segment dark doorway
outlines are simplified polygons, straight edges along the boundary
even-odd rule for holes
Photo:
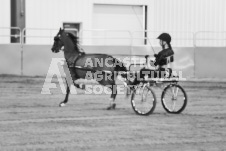
[[[75,36],[79,36],[79,32],[81,29],[81,23],[76,23],[78,22],[74,23],[76,22],[64,22],[63,24],[63,28],[69,32],[74,34]]]

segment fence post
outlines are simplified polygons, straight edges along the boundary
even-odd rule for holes
[[[196,76],[196,36],[197,32],[193,33],[193,42],[194,56],[194,79]]]
[[[23,58],[24,60],[23,55],[23,48],[25,40],[24,41],[25,38],[24,33],[26,29],[27,28],[24,28],[21,33],[22,40],[21,41],[21,75],[22,77],[24,72],[22,71],[24,70],[23,67],[23,61],[24,63]]]

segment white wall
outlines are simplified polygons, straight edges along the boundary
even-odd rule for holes
[[[10,27],[10,0],[1,0],[0,8],[0,43],[9,43],[10,38],[8,37],[2,37],[2,35],[10,35],[10,30],[8,29],[2,29],[1,27]]]
[[[26,3],[26,27],[29,28],[44,28],[59,29],[62,25],[63,22],[82,22],[83,24],[82,23],[83,28],[89,29],[92,22],[91,18],[92,10],[92,5],[91,0],[27,0]],[[51,33],[51,34],[47,31],[43,31],[43,33],[38,33],[34,31],[28,30],[26,34],[29,36],[29,35],[36,34],[45,36],[49,36],[49,34],[53,36],[58,32],[56,31]],[[50,44],[50,40],[48,38],[46,39],[35,41],[29,40],[27,37],[27,43],[35,43]],[[35,39],[34,37],[33,40]]]
[[[0,11],[0,20],[1,18],[0,23],[0,27],[9,27],[10,25],[10,0],[1,0]]]
[[[154,34],[148,34],[153,39],[152,43],[157,46],[159,45],[157,41],[154,40],[159,33],[164,32],[168,32],[172,34],[173,39],[173,45],[178,46],[192,46],[193,32],[202,31],[226,31],[226,0],[106,0],[39,0],[26,0],[26,28],[57,28],[57,29],[61,26],[63,21],[70,22],[82,22],[82,29],[93,29],[93,10],[95,4],[140,5],[148,5],[148,30],[153,31],[158,31]],[[188,41],[181,41],[181,39],[192,39]],[[184,32],[177,32],[182,31]]]
[[[152,19],[149,20],[149,30],[156,31],[184,31],[188,32],[207,31],[226,31],[226,0],[154,0],[154,6],[149,5],[150,14],[152,14]],[[190,34],[182,33],[180,34],[179,33],[171,35],[174,39],[191,38]],[[209,41],[211,40],[207,41],[213,46],[215,45],[215,40]],[[173,40],[173,46],[175,43]],[[183,41],[179,41],[180,44]],[[215,35],[210,35],[211,37]],[[176,46],[178,43],[176,41]],[[205,39],[205,35],[203,38]]]
[[[93,8],[93,29],[108,29],[112,31],[105,31],[93,32],[91,36],[95,38],[91,44],[105,45],[109,44],[124,45],[131,45],[131,38],[130,31],[140,31],[144,29],[144,19],[143,6],[137,5],[120,5],[100,4],[95,4]],[[144,39],[142,42],[140,39],[140,44],[144,44]],[[139,34],[142,36],[143,32]]]

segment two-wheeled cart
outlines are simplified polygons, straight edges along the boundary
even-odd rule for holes
[[[184,89],[178,84],[179,82],[179,78],[177,77],[172,77],[174,78],[158,79],[151,79],[145,80],[141,82],[137,85],[127,89],[131,92],[131,104],[134,111],[139,115],[150,115],[155,110],[157,99],[154,91],[153,88],[158,87],[162,89],[161,98],[161,102],[163,107],[168,113],[177,114],[181,113],[185,108],[187,104],[187,95]],[[131,64],[130,67],[134,65],[136,64]]]

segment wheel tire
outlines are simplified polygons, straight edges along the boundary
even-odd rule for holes
[[[187,104],[187,95],[183,88],[180,85],[176,84],[171,84],[167,86],[166,86],[163,91],[161,96],[161,100],[163,108],[169,113],[174,114],[178,114],[182,112],[185,108]],[[167,91],[168,93],[170,90],[170,89],[172,90],[172,87],[179,88],[176,90],[180,91],[179,90],[181,91],[183,96],[182,97],[183,100],[179,100],[181,101],[182,101],[180,107],[179,105],[179,109],[177,110],[173,109],[173,110],[169,108],[168,104],[167,106],[167,101],[171,99],[166,99],[167,95]],[[174,97],[173,94],[172,95],[171,102],[175,99],[177,102],[178,100],[174,98]],[[175,105],[174,103],[174,107],[175,109]],[[170,92],[172,93],[172,92],[173,91]]]
[[[141,94],[135,94],[137,93],[137,89],[135,90],[133,90],[131,97],[131,103],[132,107],[136,114],[144,116],[151,115],[149,114],[153,113],[154,110],[156,106],[156,96],[154,92],[150,87],[146,86],[144,87],[146,88],[143,88],[147,90],[147,94],[148,92],[151,96],[151,98],[146,99],[146,101],[145,102],[141,100],[137,99],[139,100],[134,100]],[[140,105],[136,102],[138,102],[142,104],[148,101],[149,101],[151,102],[147,110],[148,111],[141,111],[138,106]],[[143,97],[144,91],[143,89],[142,95],[142,99]],[[151,99],[154,101],[149,100]]]

